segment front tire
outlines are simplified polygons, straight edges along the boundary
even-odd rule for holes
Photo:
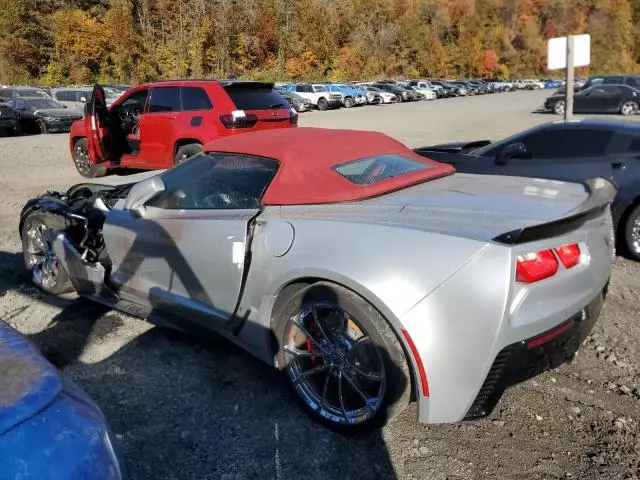
[[[326,111],[328,108],[328,103],[326,99],[322,98],[320,98],[317,103],[317,106],[320,111]]]
[[[348,97],[344,99],[344,104],[345,108],[352,108],[354,105],[354,100],[350,97]]]
[[[95,164],[91,162],[88,149],[88,142],[86,138],[81,138],[74,143],[74,148],[73,159],[75,167],[80,175],[86,178],[97,178],[105,176],[107,174],[108,170],[104,164]]]
[[[564,115],[565,111],[566,105],[564,100],[559,100],[554,104],[553,109],[554,113],[558,115]]]
[[[624,249],[631,259],[636,261],[640,261],[640,205],[636,205],[626,218],[624,226]]]
[[[52,231],[65,229],[64,220],[60,217],[52,214],[41,212],[30,214],[26,219],[21,230],[21,237],[23,253],[26,268],[30,272],[33,283],[45,292],[55,295],[73,291],[74,288],[67,273],[52,250],[50,235]]]
[[[388,323],[374,307],[354,293],[338,285],[320,282],[301,289],[291,296],[275,314],[274,329],[278,343],[277,364],[284,371],[294,395],[309,416],[330,429],[346,434],[366,432],[378,428],[391,421],[408,405],[411,394],[411,377],[409,367],[402,347]]]
[[[638,105],[636,102],[630,101],[626,101],[621,105],[620,110],[620,114],[626,116],[635,115],[638,111]]]
[[[179,147],[176,152],[174,162],[176,164],[182,163],[191,157],[200,153],[201,153],[203,148],[201,144],[197,143],[191,143]]]
[[[37,127],[40,133],[43,134],[47,134],[49,133],[49,129],[45,122],[41,120],[38,120],[37,123]]]

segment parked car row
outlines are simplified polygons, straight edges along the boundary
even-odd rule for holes
[[[0,130],[7,134],[65,132],[70,131],[71,123],[76,120],[82,118],[85,106],[92,94],[93,86],[71,86],[51,88],[45,88],[25,86],[2,86],[0,90]],[[127,86],[107,86],[104,89],[108,106],[116,101],[127,88]]]
[[[325,110],[337,108],[352,108],[358,106],[383,104],[464,96],[468,96],[517,90],[514,83],[496,80],[415,80],[383,80],[367,82],[359,81],[347,83],[277,83],[275,87],[291,104],[297,112],[304,112],[312,109]]]

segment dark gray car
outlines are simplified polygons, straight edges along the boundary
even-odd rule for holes
[[[63,131],[67,132],[71,130],[71,125],[74,121],[82,118],[82,113],[72,109],[68,109],[52,99],[48,98],[28,97],[24,98],[18,98],[11,100],[10,104],[17,110],[22,128],[33,131],[34,130],[44,133]]]

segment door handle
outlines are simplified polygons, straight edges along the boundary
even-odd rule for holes
[[[170,120],[174,120],[177,118],[174,116],[167,116],[166,118]]]

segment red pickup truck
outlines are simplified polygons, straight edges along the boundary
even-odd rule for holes
[[[222,137],[258,130],[297,127],[297,114],[271,83],[229,80],[225,81],[205,80],[180,80],[156,82],[133,87],[107,108],[105,90],[99,85],[95,86],[91,97],[85,106],[84,118],[73,123],[70,134],[70,150],[76,168],[83,177],[93,178],[103,176],[112,168],[159,169],[168,168],[201,151],[202,145]]]

